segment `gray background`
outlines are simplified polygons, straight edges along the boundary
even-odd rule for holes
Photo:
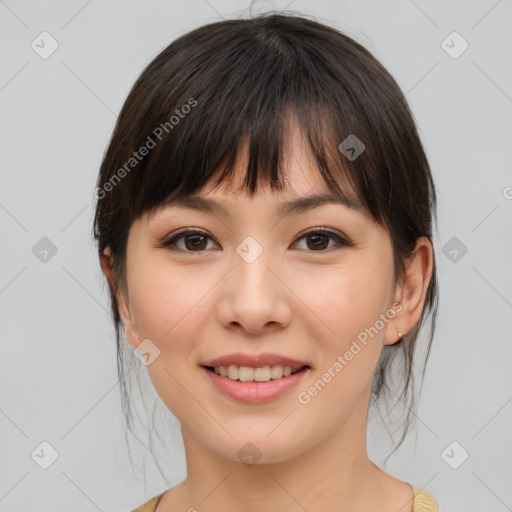
[[[166,476],[165,482],[147,451],[147,435],[140,429],[140,443],[131,441],[134,470],[127,453],[115,365],[115,349],[107,296],[91,236],[94,187],[99,165],[123,101],[144,66],[177,36],[202,24],[242,14],[250,4],[232,0],[150,1],[28,1],[0,0],[0,173],[0,223],[1,227],[0,276],[1,351],[0,364],[0,511],[126,511],[183,479],[186,473],[178,425],[162,412],[162,422],[169,423],[158,461]],[[436,245],[441,290],[438,326],[413,432],[385,468],[400,478],[426,488],[438,498],[442,511],[512,511],[512,387],[511,383],[512,273],[512,217],[511,128],[512,98],[511,45],[512,0],[466,1],[292,1],[280,2],[254,2],[253,12],[280,9],[303,12],[341,29],[370,49],[394,75],[411,105],[423,139],[439,191],[439,234]],[[370,423],[370,455],[381,464],[389,438],[384,429]],[[59,46],[46,60],[30,46],[33,41],[48,50],[51,42],[40,33],[46,30]],[[47,441],[59,456],[46,470],[39,465],[51,462],[52,449],[40,443]],[[470,46],[455,59],[464,45],[455,35],[443,42],[455,30]],[[47,237],[58,252],[42,252],[48,245]]]

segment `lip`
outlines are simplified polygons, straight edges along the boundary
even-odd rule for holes
[[[308,363],[299,361],[288,357],[270,353],[266,353],[255,355],[236,353],[231,354],[219,357],[200,364],[200,366],[207,367],[205,366],[214,367],[233,365],[251,367],[258,367],[279,365],[286,366],[290,366],[294,370],[300,369],[304,366],[310,366]]]
[[[202,369],[219,391],[238,401],[248,403],[255,403],[271,401],[276,399],[287,393],[299,384],[306,375],[310,372],[311,368],[309,367],[289,376],[265,382],[245,382],[237,381],[218,375],[203,365]],[[225,366],[221,365],[215,364],[215,366]]]

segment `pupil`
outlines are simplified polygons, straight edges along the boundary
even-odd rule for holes
[[[320,235],[316,234],[318,235],[310,235],[309,239],[316,239],[315,243],[314,241],[313,244],[313,248],[325,248],[325,244],[322,244],[322,243],[321,239],[319,242],[319,239],[323,238],[325,243],[325,241],[326,237],[324,235]],[[308,247],[311,248],[312,248],[309,244],[308,242]]]
[[[186,245],[188,249],[204,249],[205,245],[204,244],[205,237],[202,235],[191,235],[186,238]],[[200,243],[199,241],[200,246],[199,244],[198,246],[197,239],[202,239],[202,245],[200,240]],[[192,242],[192,245],[188,245],[191,240],[196,240]]]

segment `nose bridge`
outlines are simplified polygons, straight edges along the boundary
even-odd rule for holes
[[[247,237],[237,246],[233,261],[233,269],[228,275],[229,283],[228,290],[222,301],[222,320],[224,324],[237,324],[253,334],[259,333],[265,326],[288,323],[290,310],[284,287],[269,268],[275,267],[271,250],[266,250],[254,237]]]
[[[270,310],[272,301],[275,297],[275,282],[273,282],[273,276],[268,267],[272,265],[271,258],[271,252],[268,248],[264,248],[254,237],[249,236],[237,247],[235,259],[235,290],[238,302],[246,306],[252,303],[254,309],[258,309],[262,313],[266,310]]]
[[[237,254],[234,258],[234,268],[235,288],[238,292],[257,293],[260,295],[272,295],[272,289],[273,283],[271,283],[272,272],[267,268],[272,266],[271,255],[271,251],[265,250],[259,244],[255,247],[254,242],[243,242],[236,250]]]

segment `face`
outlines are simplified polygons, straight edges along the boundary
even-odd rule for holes
[[[392,247],[388,233],[363,211],[337,202],[283,212],[282,205],[309,196],[330,193],[302,147],[296,144],[287,163],[288,188],[280,193],[261,187],[253,198],[227,189],[206,187],[199,195],[222,207],[222,212],[172,205],[137,220],[131,227],[127,243],[126,292],[122,299],[121,311],[128,341],[136,347],[144,340],[149,375],[160,397],[178,419],[189,438],[227,459],[238,460],[253,452],[263,462],[286,461],[344,432],[356,437],[364,434],[372,377],[384,344],[397,341],[396,322],[399,309],[393,307],[400,297],[393,270]],[[241,160],[235,172],[239,181],[245,168]]]

